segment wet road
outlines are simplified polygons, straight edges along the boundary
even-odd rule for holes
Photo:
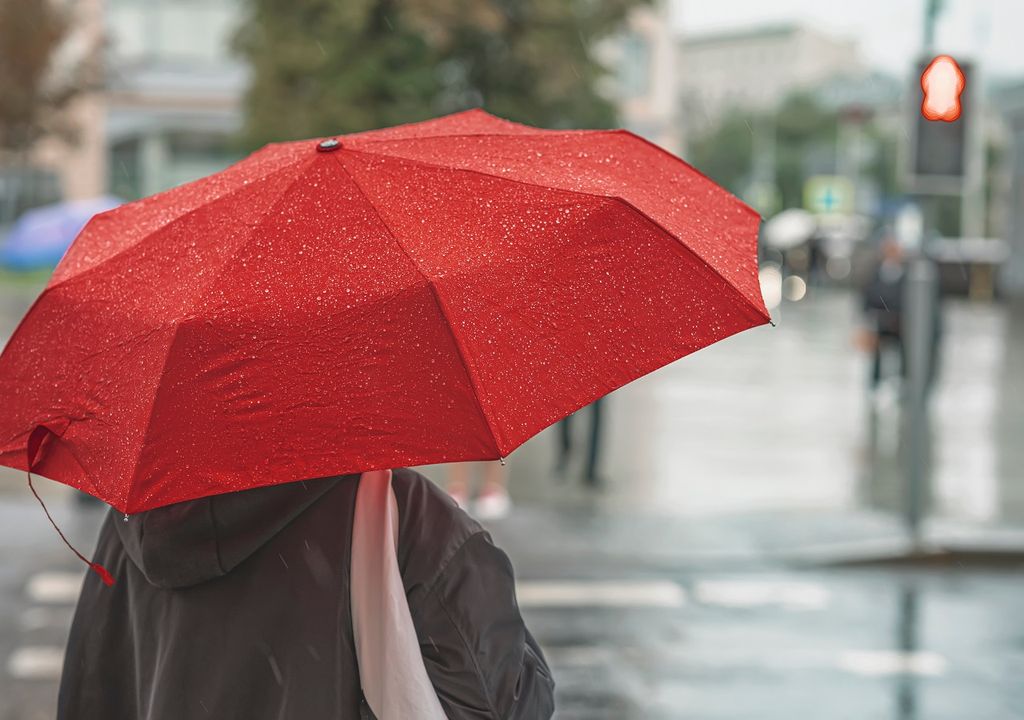
[[[527,444],[509,460],[516,512],[491,527],[516,564],[524,613],[550,658],[559,683],[559,720],[818,718],[921,720],[1010,720],[1024,716],[1024,626],[1018,611],[1024,599],[1021,565],[955,565],[948,569],[850,568],[821,562],[900,546],[898,426],[894,392],[884,391],[870,403],[863,396],[866,361],[849,349],[855,315],[851,297],[830,293],[784,309],[778,328],[759,329],[707,349],[612,395],[607,404],[605,486],[597,492],[552,474],[554,438],[549,431]],[[933,402],[934,481],[929,536],[978,546],[1024,547],[1024,432],[1024,386],[1010,369],[1024,367],[1024,322],[999,308],[961,304],[948,308],[943,375]],[[55,680],[79,571],[26,492],[22,475],[0,471],[0,720],[24,720],[53,717]],[[51,509],[73,539],[88,547],[98,516],[73,509],[64,490],[42,481]]]
[[[510,547],[520,580],[519,595],[525,617],[547,653],[557,680],[559,720],[664,720],[684,718],[778,718],[932,720],[1013,720],[1024,716],[1024,629],[1019,612],[1024,595],[1019,568],[896,571],[805,568],[764,563],[728,569],[652,567],[596,557],[582,562],[550,549],[542,529],[532,538],[506,542],[511,526],[498,529],[499,541]],[[61,651],[81,573],[26,499],[0,502],[0,537],[5,551],[0,580],[0,657],[0,719],[31,720],[53,717]],[[77,518],[54,496],[60,523],[84,544],[96,513]],[[645,549],[636,543],[622,552],[640,558]],[[523,545],[535,545],[532,555],[516,552]]]

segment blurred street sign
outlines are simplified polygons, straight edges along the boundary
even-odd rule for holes
[[[971,153],[976,151],[972,138],[974,117],[974,65],[970,62],[958,62],[966,83],[960,97],[962,111],[959,118],[951,122],[926,118],[921,110],[924,93],[919,79],[932,62],[932,58],[919,59],[912,75],[914,84],[909,105],[909,147],[906,156],[908,161],[906,170],[908,188],[915,193],[953,195],[961,193],[972,166]]]
[[[820,215],[849,214],[854,211],[854,186],[847,177],[834,175],[817,175],[809,178],[804,184],[804,205],[807,210]]]
[[[924,219],[920,207],[914,203],[907,203],[901,207],[895,217],[894,230],[897,241],[904,250],[915,252],[921,247],[924,235]]]

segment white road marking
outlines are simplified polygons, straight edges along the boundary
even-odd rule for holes
[[[838,668],[854,674],[872,677],[902,675],[911,675],[937,677],[944,675],[948,666],[947,660],[937,653],[924,651],[909,652],[878,650],[852,650],[842,653],[837,662]]]
[[[26,587],[26,593],[33,602],[52,604],[76,604],[83,580],[83,574],[79,572],[43,572],[30,577]]]
[[[15,679],[26,680],[52,680],[60,677],[63,663],[64,649],[60,647],[44,646],[25,646],[16,649],[9,657],[7,663],[8,674]]]
[[[677,583],[666,581],[526,581],[517,584],[517,594],[520,607],[622,607],[679,608],[686,604],[686,593]]]
[[[616,648],[604,646],[588,645],[584,646],[567,646],[543,647],[544,655],[553,666],[560,667],[589,668],[615,665]]]
[[[701,604],[715,605],[732,608],[753,608],[771,606],[777,606],[794,610],[820,610],[826,608],[830,600],[830,594],[827,588],[819,584],[807,582],[764,580],[710,580],[696,583],[694,593],[696,598]]]
[[[19,625],[21,630],[26,632],[49,627],[66,627],[70,622],[72,615],[71,608],[57,608],[34,606],[23,611],[19,618]]]

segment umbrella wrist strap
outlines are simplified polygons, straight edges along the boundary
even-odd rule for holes
[[[27,458],[26,471],[29,489],[39,503],[49,521],[67,547],[84,563],[97,574],[106,586],[114,585],[114,579],[108,569],[99,563],[90,561],[78,550],[71,544],[53,519],[45,504],[33,485],[31,470],[42,443],[43,436],[50,430],[44,426],[40,425],[32,432],[27,445]]]
[[[29,488],[42,508],[47,518],[67,547],[84,563],[94,572],[98,575],[105,585],[110,586],[114,585],[114,579],[108,569],[99,563],[90,561],[78,550],[71,544],[52,518],[45,504],[34,487],[32,480],[31,472],[27,472]]]

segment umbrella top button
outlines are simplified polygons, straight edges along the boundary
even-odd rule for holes
[[[317,152],[330,152],[339,149],[341,145],[340,141],[334,137],[320,141],[317,145]]]

